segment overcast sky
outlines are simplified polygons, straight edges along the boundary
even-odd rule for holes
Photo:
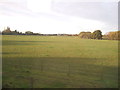
[[[77,34],[82,31],[89,31],[94,32],[92,31],[100,29],[103,33],[104,35],[106,32],[113,31],[117,31],[118,29],[118,0],[96,0],[98,1],[92,0],[82,0],[0,0],[0,30],[3,30],[5,26],[6,27],[8,26],[13,30],[17,29],[19,31],[23,32],[27,31],[31,31],[41,33],[60,33]]]

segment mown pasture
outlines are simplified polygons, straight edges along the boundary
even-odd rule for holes
[[[3,35],[2,38],[2,85],[4,89],[4,87],[11,88],[114,88],[118,87],[118,41],[106,40],[100,40],[80,39],[79,37],[75,36],[41,36],[13,35]]]

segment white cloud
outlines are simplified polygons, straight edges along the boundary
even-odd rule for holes
[[[104,23],[97,21],[91,20],[80,18],[75,17],[71,16],[62,16],[61,19],[63,18],[63,20],[58,19],[54,18],[46,17],[47,16],[42,16],[35,18],[23,16],[10,17],[8,16],[2,16],[0,19],[1,19],[3,23],[2,22],[2,26],[8,26],[12,27],[10,28],[14,30],[16,29],[20,31],[24,32],[28,30],[35,32],[46,33],[79,33],[79,32],[84,30],[85,31],[89,31],[97,29],[100,29],[103,25]],[[65,17],[68,20],[64,20]],[[7,23],[6,21],[7,19]]]
[[[109,30],[115,30],[116,28],[116,26],[110,25],[102,21],[98,20],[90,19],[79,17],[69,15],[57,12],[51,10],[51,1],[53,0],[28,0],[27,7],[32,11],[27,14],[25,13],[27,12],[25,8],[24,11],[23,13],[22,10],[19,6],[19,9],[12,5],[12,8],[11,5],[12,4],[7,3],[7,8],[5,7],[5,11],[3,8],[2,12],[3,11],[7,14],[2,13],[0,16],[0,19],[2,23],[0,23],[0,30],[3,30],[5,26],[9,26],[11,27],[11,31],[12,30],[18,29],[16,30],[24,32],[29,30],[34,32],[47,33],[77,33],[77,34],[82,31],[89,31],[93,32],[95,30],[99,29],[103,31],[103,33],[106,33],[106,29],[108,33]],[[11,8],[10,11],[7,11],[9,7]],[[9,15],[10,13],[11,12],[11,16]],[[18,11],[21,10],[21,12]],[[4,5],[5,6],[5,2]],[[2,7],[1,5],[0,7]]]
[[[34,12],[43,12],[41,13],[46,12],[50,12],[51,10],[51,0],[28,0],[27,3],[27,5],[28,9],[32,10]]]
[[[53,1],[60,2],[118,2],[120,0],[55,0]]]

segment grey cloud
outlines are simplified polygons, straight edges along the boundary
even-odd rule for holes
[[[68,15],[80,17],[90,19],[102,21],[108,23],[116,24],[117,22],[117,3],[111,2],[58,2],[60,3],[56,2],[53,2],[52,5],[52,9],[57,12],[66,14]]]

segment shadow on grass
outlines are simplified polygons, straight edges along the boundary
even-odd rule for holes
[[[19,41],[9,40],[6,40],[2,41],[2,43],[3,47],[4,45],[38,45],[46,43],[53,43],[55,41]],[[32,43],[33,44],[31,44],[31,43]]]
[[[106,65],[105,67],[103,60],[105,59],[89,58],[80,58],[72,57],[74,58],[66,57],[41,57],[37,58],[25,57],[19,57],[15,58],[3,58],[2,64],[3,78],[3,85],[10,85],[11,84],[7,84],[12,82],[13,86],[10,87],[22,87],[20,85],[22,84],[27,85],[23,87],[32,87],[30,88],[37,87],[42,87],[42,86],[36,86],[34,86],[39,84],[41,85],[45,84],[47,86],[43,86],[43,87],[46,87],[51,85],[51,87],[57,87],[61,88],[68,87],[84,87],[82,88],[89,87],[87,88],[95,87],[99,88],[104,87],[111,88],[109,87],[116,88],[117,86],[118,82],[118,76],[117,67],[108,66]],[[102,64],[98,65],[95,65],[96,62],[100,62]],[[58,84],[60,83],[61,85],[56,85],[55,83],[57,82]],[[36,84],[33,83],[38,83]],[[31,78],[32,76],[32,80]],[[7,86],[9,87],[11,86]]]
[[[2,54],[20,54],[20,52],[2,52]]]

